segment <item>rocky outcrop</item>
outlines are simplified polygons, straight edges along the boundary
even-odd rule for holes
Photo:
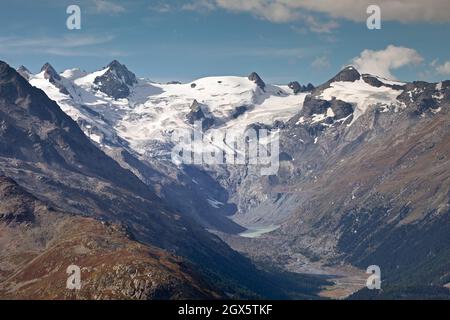
[[[187,121],[192,125],[199,121],[203,123],[202,124],[203,130],[207,130],[212,126],[214,125],[214,119],[205,115],[207,107],[201,104],[196,100],[194,100],[190,108],[190,111],[186,116]]]
[[[370,85],[376,87],[380,87],[384,86],[385,87],[389,87],[395,90],[401,90],[405,87],[403,85],[393,84],[388,83],[380,81],[378,78],[369,74],[363,74],[362,77],[363,80]]]
[[[27,80],[29,80],[31,73],[26,67],[22,65],[23,66],[20,66],[17,70],[17,71],[21,76]]]
[[[261,78],[256,72],[252,72],[248,77],[249,80],[257,84],[257,85],[260,89],[264,91],[266,86],[265,82],[261,79]]]
[[[60,92],[66,95],[70,95],[67,89],[64,85],[60,76],[56,71],[51,64],[47,63],[46,64],[45,63],[41,69],[41,71],[45,79],[46,79],[51,83],[57,88],[58,88]]]
[[[333,78],[329,80],[330,84],[332,82],[341,82],[339,81],[348,82],[353,82],[361,79],[361,74],[352,66],[348,66],[343,69],[335,76]]]
[[[249,109],[249,107],[244,105],[245,106],[239,106],[235,108],[232,114],[232,117],[235,119],[246,113]]]
[[[302,87],[298,81],[293,81],[295,82],[290,82],[288,85],[289,88],[293,90],[294,94],[296,94],[300,92],[301,92],[302,88]]]
[[[329,117],[334,120],[338,120],[346,117],[353,113],[353,106],[349,103],[337,99],[329,100],[331,101],[315,98],[310,95],[305,98],[303,108],[300,114],[301,116],[310,117],[314,115],[322,115],[326,118]]]
[[[126,66],[120,63],[116,59],[107,66],[107,71],[102,75],[98,77],[94,80],[94,84],[97,86],[98,90],[116,99],[127,98],[130,94],[130,89],[133,85],[137,84],[137,79],[134,73],[128,70]]]
[[[317,96],[318,96],[326,89],[330,87],[332,83],[337,82],[354,82],[362,79],[363,77],[354,66],[348,66],[344,68],[338,73],[333,77],[324,83],[312,89],[312,95]],[[369,79],[366,81],[370,81],[376,85],[380,84],[372,79]]]
[[[53,83],[53,82],[61,80],[61,78],[51,64],[47,63],[46,63],[42,66],[41,71],[42,72],[44,72],[44,78],[48,80]]]
[[[329,101],[316,98],[314,98],[310,95],[306,97],[305,98],[303,107],[301,111],[301,114],[308,117],[313,115],[316,114],[322,114],[326,113],[331,104]]]
[[[35,199],[28,193],[19,188],[13,180],[4,176],[0,176],[0,223],[8,224],[35,223],[35,217],[34,213],[35,209]]]
[[[314,86],[310,83],[308,83],[305,87],[303,84],[303,86],[298,82],[299,81],[289,82],[288,86],[294,93],[295,94],[305,92],[311,92],[313,89],[314,91]]]
[[[347,117],[353,113],[354,109],[353,105],[349,103],[337,99],[333,99],[331,102],[330,108],[331,108],[333,116],[333,119],[336,120],[342,119]]]
[[[438,83],[429,83],[421,81],[414,81],[416,82],[409,83],[404,87],[404,91],[399,95],[398,99],[407,105],[410,113],[414,115],[419,116],[427,112],[435,111],[444,105],[450,102],[450,81],[446,81]]]

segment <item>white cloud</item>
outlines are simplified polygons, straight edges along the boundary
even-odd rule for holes
[[[305,22],[308,27],[310,31],[317,33],[330,33],[335,29],[339,27],[338,23],[334,21],[331,21],[325,22],[317,20],[314,16],[309,15],[304,17]]]
[[[317,69],[322,69],[330,67],[331,64],[327,56],[321,56],[316,58],[315,58],[312,63],[312,66]]]
[[[104,13],[113,14],[113,15],[122,13],[126,11],[125,7],[121,5],[114,3],[110,1],[102,0],[94,0],[94,2],[95,8],[98,13]]]
[[[164,13],[171,12],[173,9],[171,5],[167,3],[161,3],[159,4],[153,4],[148,7],[150,10],[155,11],[160,13]]]
[[[291,8],[285,4],[279,1],[251,0],[242,1],[240,0],[216,0],[215,2],[218,7],[237,12],[247,12],[252,14],[258,17],[266,19],[272,22],[288,22],[297,20],[300,16],[299,12],[295,10],[291,10]]]
[[[431,64],[435,69],[438,74],[445,75],[450,75],[450,61],[447,61],[442,64],[438,64],[437,60],[434,60]]]
[[[349,20],[361,22],[367,20],[367,15],[366,10],[369,5],[375,4],[381,7],[382,20],[406,22],[430,21],[450,21],[450,1],[446,0],[388,0],[378,0],[374,2],[373,0],[341,0],[337,1],[333,0],[324,0],[320,1],[310,0],[277,0],[291,7],[305,9],[317,12],[321,12],[337,18],[344,18]]]
[[[196,0],[182,6],[182,10],[197,11],[211,11],[220,9],[224,9],[233,12],[240,12],[249,13],[258,18],[267,20],[276,23],[303,22],[305,26],[309,31],[317,33],[330,33],[340,25],[335,21],[321,21],[312,15],[301,10],[281,1],[253,0],[248,0],[244,1],[240,0]]]
[[[391,79],[395,79],[395,77],[392,73],[393,70],[409,65],[417,65],[423,61],[423,57],[414,49],[403,47],[399,47],[392,45],[390,45],[383,50],[376,51],[365,49],[360,55],[352,60],[352,63],[360,72],[372,74]]]
[[[112,36],[65,36],[57,38],[51,37],[29,38],[7,37],[0,37],[0,53],[9,53],[18,54],[23,53],[48,54],[60,56],[102,56],[106,55],[119,56],[125,55],[119,51],[110,50],[107,52],[96,46],[110,42],[115,38]]]
[[[282,23],[302,20],[312,12],[318,13],[322,13],[334,18],[343,18],[348,20],[362,22],[367,19],[367,15],[366,10],[369,5],[374,4],[372,0],[301,0],[195,0],[191,4],[199,3],[205,5],[206,3],[211,10],[213,7],[238,12],[246,12],[273,22]],[[450,21],[450,0],[377,0],[376,4],[380,6],[383,21],[417,22],[420,21],[435,22]]]
[[[216,7],[213,3],[208,0],[197,0],[197,1],[189,3],[187,3],[182,6],[182,10],[191,11],[203,12],[207,12],[212,11],[216,9]]]

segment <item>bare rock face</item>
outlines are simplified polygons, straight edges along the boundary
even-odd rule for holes
[[[247,112],[250,108],[249,106],[243,105],[244,106],[239,106],[235,108],[231,116],[235,119],[241,116]]]
[[[101,76],[97,77],[94,81],[100,91],[116,99],[127,98],[130,94],[130,87],[137,83],[137,79],[134,73],[128,70],[126,66],[120,63],[116,59],[107,66],[108,70]]]
[[[12,179],[0,175],[0,223],[6,224],[6,225],[18,223],[31,223],[35,222],[34,210],[35,208],[35,199],[29,194],[19,188]]]
[[[324,90],[330,87],[332,83],[337,82],[354,82],[363,79],[368,83],[372,85],[376,86],[380,85],[380,81],[374,77],[370,76],[362,76],[356,68],[352,66],[348,66],[344,68],[333,77],[324,83],[315,87],[311,87],[312,95],[317,96],[321,94]]]
[[[207,107],[201,104],[196,100],[194,100],[190,108],[191,111],[186,115],[187,122],[193,125],[195,122],[200,121],[202,122],[202,128],[203,130],[207,130],[212,126],[214,125],[214,119],[210,117],[206,116],[204,109],[205,109],[206,111]]]
[[[437,84],[435,83],[429,83],[421,81],[415,81],[406,85],[402,94],[397,98],[406,104],[411,114],[419,116],[425,113],[436,111],[444,105],[450,102],[450,81],[445,81]]]
[[[29,80],[31,73],[26,67],[22,65],[23,66],[20,66],[17,70],[17,71],[21,76],[27,80]]]
[[[259,88],[264,91],[266,85],[265,83],[261,78],[256,72],[252,72],[248,77],[249,80],[256,83]]]
[[[300,116],[308,117],[321,115],[325,118],[330,118],[333,120],[338,120],[346,117],[353,113],[353,106],[349,103],[336,99],[331,100],[331,101],[315,98],[311,96],[307,96],[305,99],[303,108],[301,112],[300,111]]]
[[[44,72],[44,77],[52,82],[61,80],[61,78],[51,64],[47,63],[45,63],[41,69],[41,72]]]
[[[363,80],[370,85],[376,87],[387,87],[391,88],[395,90],[402,90],[404,87],[404,85],[398,84],[392,84],[380,81],[378,78],[369,74],[363,74],[362,77]]]
[[[70,95],[67,89],[62,82],[62,79],[50,63],[45,63],[41,69],[41,72],[44,72],[44,78],[54,85],[58,88],[60,92],[66,95]]]
[[[290,82],[288,85],[289,88],[293,90],[294,94],[305,92],[311,92],[313,89],[314,91],[314,86],[310,83],[309,83],[305,86],[300,84],[298,81],[293,81],[295,82]]]
[[[361,78],[361,74],[352,66],[347,66],[329,81],[330,82],[337,82],[341,81],[348,82],[353,82],[360,79]]]
[[[288,85],[289,88],[293,90],[294,94],[296,94],[300,92],[301,92],[302,87],[301,86],[299,82],[297,81],[293,81],[295,82],[290,82]]]
[[[327,109],[329,108],[331,104],[329,101],[325,100],[318,99],[311,96],[307,96],[304,102],[304,106],[301,112],[303,115],[307,116],[311,116],[315,114],[321,114],[326,113]]]

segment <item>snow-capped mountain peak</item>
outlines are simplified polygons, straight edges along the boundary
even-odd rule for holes
[[[60,74],[60,81],[56,82],[44,77],[42,73],[32,77],[29,83],[44,90],[50,98],[58,102],[62,109],[77,121],[85,133],[93,140],[106,147],[113,147],[126,144],[131,146],[134,151],[143,154],[148,151],[148,144],[152,141],[168,142],[171,133],[176,129],[192,127],[191,120],[198,116],[207,122],[208,129],[225,127],[244,131],[247,126],[257,122],[270,126],[277,120],[286,121],[300,110],[306,93],[295,95],[290,87],[265,84],[256,73],[253,77],[223,76],[202,78],[186,84],[160,84],[138,78],[123,65],[114,60],[105,69],[88,74],[77,69],[69,69]],[[67,89],[67,92],[60,91],[61,86]],[[264,91],[260,87],[264,84]]]
[[[323,84],[312,90],[311,97],[304,103],[307,104],[306,113],[301,117],[303,122],[317,124],[327,127],[336,124],[345,123],[349,125],[353,124],[356,120],[370,109],[376,106],[384,111],[392,110],[397,111],[406,107],[404,103],[397,99],[404,90],[405,83],[397,81],[389,80],[376,76],[368,74],[361,74],[355,67],[350,65],[345,67],[329,80]],[[337,115],[341,115],[340,119]]]
[[[126,66],[121,64],[116,59],[107,66],[106,70],[103,74],[98,76],[94,79],[94,83],[98,89],[100,91],[116,99],[120,99],[127,98],[131,92],[129,88],[136,84],[137,84],[137,79],[134,73],[128,70]]]
[[[350,65],[343,68],[338,74],[328,81],[328,83],[337,82],[353,82],[359,80],[361,77],[361,75],[355,67]]]
[[[248,127],[256,124],[271,127],[290,120],[299,125],[309,125],[324,131],[327,127],[344,124],[351,125],[365,113],[375,107],[383,112],[404,110],[407,104],[403,98],[406,84],[366,74],[361,74],[352,66],[346,67],[330,80],[315,88],[311,85],[305,86],[291,84],[283,86],[266,84],[258,74],[254,73],[247,77],[229,76],[207,77],[183,84],[179,83],[161,84],[138,78],[123,65],[114,60],[104,69],[88,74],[77,69],[66,70],[60,76],[60,81],[53,81],[42,74],[31,77],[30,83],[42,89],[54,100],[58,102],[63,110],[78,122],[83,131],[93,140],[106,148],[125,147],[140,154],[159,154],[163,151],[154,146],[170,144],[171,135],[176,129],[191,128],[194,121],[200,120],[204,121],[205,134],[212,134],[216,130],[228,129],[243,133]],[[433,93],[436,97],[443,94]],[[51,72],[49,66],[46,72]]]
[[[41,69],[41,74],[42,72],[45,78],[51,80],[49,81],[53,81],[57,80],[57,81],[61,80],[61,78],[60,76],[53,67],[50,63],[45,63]]]

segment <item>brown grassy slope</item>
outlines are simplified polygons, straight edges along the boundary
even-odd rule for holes
[[[119,225],[103,223],[94,219],[75,216],[55,211],[23,190],[11,179],[0,177],[0,298],[5,299],[172,299],[195,298],[217,298],[222,295],[203,283],[189,265],[179,258],[154,247],[143,245],[129,238],[126,231]],[[82,290],[66,290],[67,267],[73,264],[81,267]]]

